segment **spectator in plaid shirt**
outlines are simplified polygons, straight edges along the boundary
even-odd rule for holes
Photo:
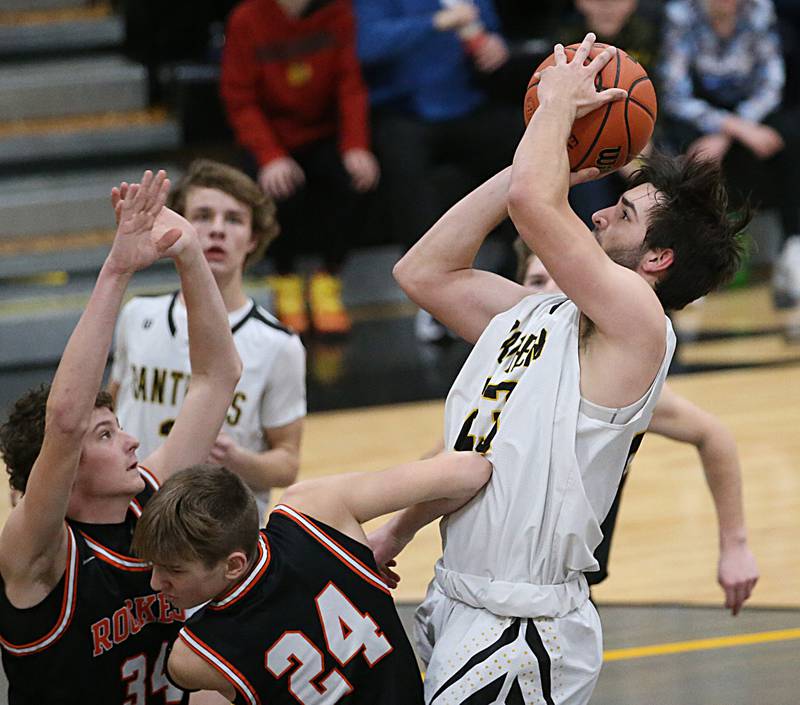
[[[800,214],[797,195],[800,178],[800,128],[797,110],[787,110],[782,104],[785,76],[785,68],[772,0],[673,0],[666,5],[666,31],[661,69],[661,106],[665,114],[667,138],[678,150],[704,154],[712,159],[722,161],[731,192],[742,198],[750,195],[756,205],[780,209],[786,240],[783,252],[774,272],[775,298],[777,305],[792,305],[800,302]]]

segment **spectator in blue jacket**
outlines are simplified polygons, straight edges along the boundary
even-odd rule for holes
[[[525,86],[520,86],[520,108],[490,100],[482,87],[509,58],[508,46],[499,32],[499,21],[490,0],[355,0],[358,29],[358,51],[370,93],[374,143],[380,162],[392,216],[395,237],[408,248],[439,218],[449,203],[510,163],[523,129],[521,105]],[[443,336],[444,329],[431,325],[431,319],[418,318],[417,336],[426,341]],[[445,164],[456,169],[444,183],[435,178],[436,167]]]

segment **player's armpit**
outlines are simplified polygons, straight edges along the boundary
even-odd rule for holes
[[[215,691],[231,702],[235,699],[236,694],[232,685],[219,672],[190,650],[179,637],[174,644],[169,657],[168,666],[169,676],[175,685],[189,691],[202,690]]]

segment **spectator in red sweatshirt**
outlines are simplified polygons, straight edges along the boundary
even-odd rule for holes
[[[379,178],[379,168],[369,146],[368,101],[355,50],[355,29],[350,0],[245,0],[233,9],[228,22],[222,65],[221,94],[237,140],[258,164],[258,181],[264,191],[278,202],[278,218],[283,232],[271,249],[279,273],[273,280],[278,318],[301,334],[309,327],[303,280],[294,271],[294,256],[300,248],[322,254],[324,268],[312,276],[308,289],[311,322],[319,334],[347,333],[351,323],[341,300],[341,284],[337,274],[347,252],[358,195],[374,188]]]

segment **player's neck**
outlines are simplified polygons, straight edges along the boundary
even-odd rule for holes
[[[90,498],[79,496],[73,496],[70,501],[67,513],[68,518],[82,523],[93,524],[118,524],[124,522],[132,497],[96,498]]]

